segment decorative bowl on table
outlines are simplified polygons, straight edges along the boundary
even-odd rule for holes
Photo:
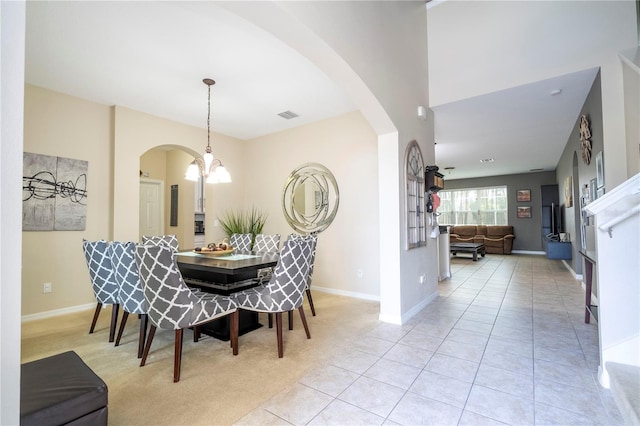
[[[235,250],[233,247],[225,243],[221,243],[217,244],[215,243],[211,243],[204,247],[198,247],[194,249],[194,252],[200,254],[212,256],[221,256],[233,253]]]

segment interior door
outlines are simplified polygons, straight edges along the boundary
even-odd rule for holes
[[[163,182],[154,180],[140,180],[140,186],[139,209],[139,236],[141,240],[142,235],[164,235],[164,211],[163,188]]]

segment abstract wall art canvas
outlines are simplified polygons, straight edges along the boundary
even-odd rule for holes
[[[87,179],[88,161],[36,154],[25,152],[23,156],[23,231],[62,231],[85,230],[86,226],[87,186]]]

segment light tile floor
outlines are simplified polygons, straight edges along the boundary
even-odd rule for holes
[[[488,255],[476,262],[463,258],[452,258],[452,278],[439,283],[439,297],[403,326],[382,323],[355,342],[327,365],[322,365],[242,419],[236,424],[351,425],[500,425],[622,425],[623,421],[609,391],[600,387],[597,381],[598,353],[597,324],[584,324],[584,290],[562,263],[533,255]]]

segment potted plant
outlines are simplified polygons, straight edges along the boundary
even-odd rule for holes
[[[226,211],[222,218],[218,217],[221,226],[229,238],[233,234],[252,234],[252,243],[255,239],[255,235],[262,233],[263,228],[267,218],[267,214],[253,206],[249,211]]]

